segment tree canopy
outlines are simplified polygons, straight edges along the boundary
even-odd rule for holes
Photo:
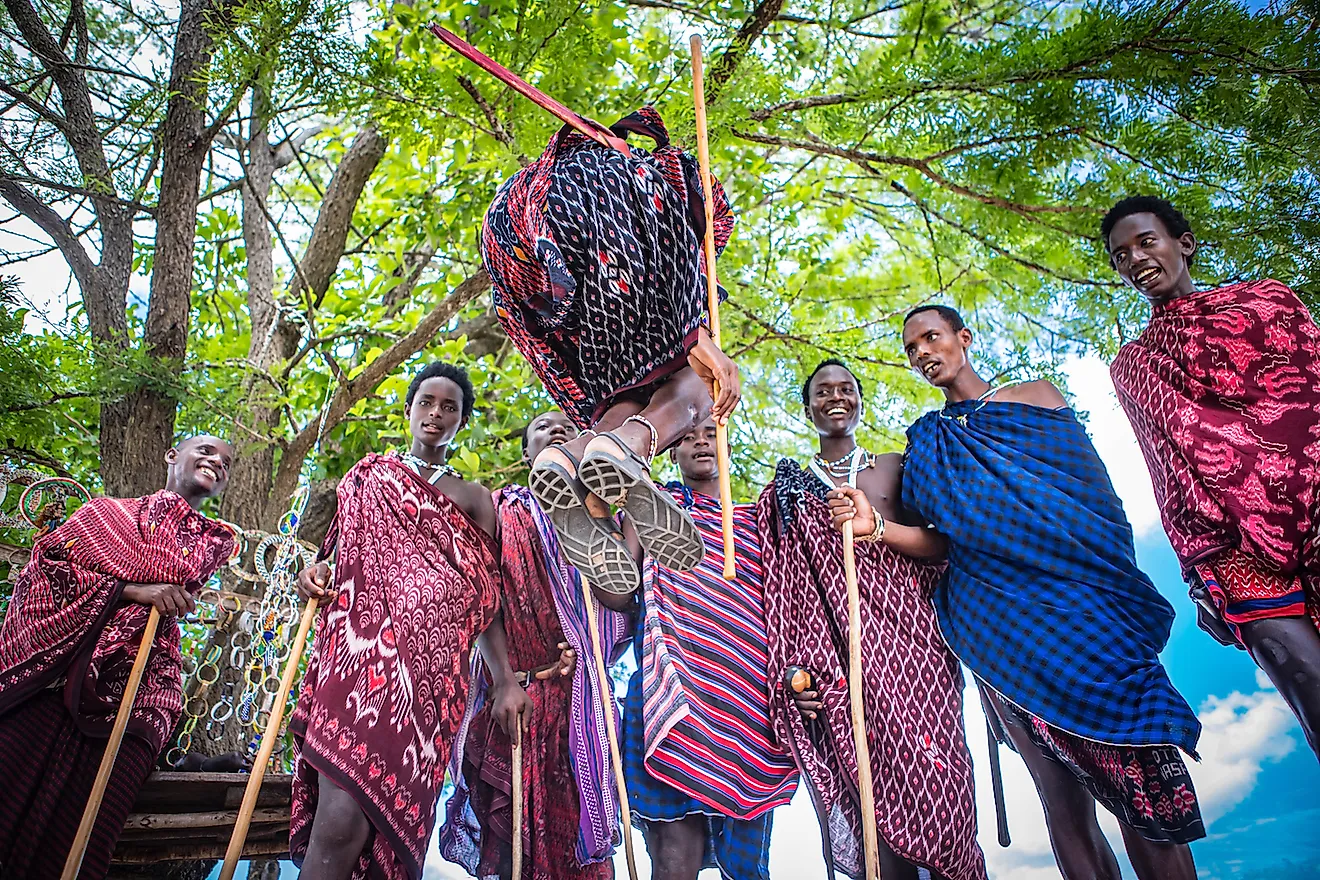
[[[241,450],[221,514],[246,526],[272,527],[305,467],[332,481],[365,452],[401,442],[407,371],[430,358],[455,359],[471,370],[480,401],[453,463],[492,487],[522,477],[517,433],[549,400],[494,320],[477,246],[481,218],[498,184],[542,150],[559,123],[449,50],[423,28],[440,22],[568,106],[608,124],[647,102],[660,109],[677,143],[694,146],[688,34],[705,36],[714,171],[730,192],[739,224],[718,268],[731,297],[723,313],[725,347],[744,369],[746,396],[733,430],[740,494],[755,492],[778,457],[810,449],[797,391],[802,375],[824,356],[845,357],[868,382],[867,442],[875,449],[899,449],[902,429],[935,396],[905,367],[898,338],[903,313],[922,302],[949,302],[967,315],[990,373],[1048,376],[1070,353],[1110,354],[1142,325],[1146,306],[1109,270],[1097,227],[1105,209],[1126,194],[1160,193],[1184,210],[1201,240],[1198,283],[1272,275],[1292,285],[1314,306],[1320,298],[1320,100],[1320,30],[1306,3],[1251,13],[1235,2],[1061,3],[1050,0],[731,0],[509,0],[370,3],[341,0],[183,0],[171,8],[113,0],[5,0],[0,158],[0,260],[23,276],[0,289],[0,456],[66,470],[112,494],[137,494],[160,486],[163,453],[177,434],[204,429],[232,436]]]

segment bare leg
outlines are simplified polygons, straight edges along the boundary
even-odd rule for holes
[[[1120,823],[1126,850],[1139,880],[1196,880],[1196,872],[1190,847],[1185,844],[1158,843],[1147,840],[1137,831],[1124,823]]]
[[[352,796],[321,776],[319,790],[319,798],[308,847],[300,875],[303,880],[347,880],[351,875],[365,846],[371,830],[369,821]]]
[[[1256,663],[1266,673],[1297,716],[1313,752],[1320,758],[1320,633],[1310,618],[1291,617],[1260,620],[1244,624],[1240,627],[1243,640]]]
[[[668,822],[645,822],[643,833],[652,864],[652,880],[696,880],[704,859],[708,821],[703,815],[689,815],[680,820]]]
[[[1065,880],[1120,880],[1120,869],[1115,855],[1100,829],[1096,818],[1095,801],[1064,767],[1043,753],[1032,741],[1028,732],[1016,722],[1013,715],[1002,708],[998,696],[990,695],[989,699],[998,711],[1006,732],[1025,762],[1034,782],[1043,805],[1052,847],[1058,867]]]
[[[893,852],[882,837],[878,837],[879,875],[884,880],[918,880],[919,876],[917,868]],[[932,876],[938,878],[938,874]]]
[[[657,437],[656,452],[663,451],[676,443],[710,414],[713,403],[704,383],[690,367],[684,367],[658,388],[646,405],[639,410],[626,411],[637,404],[625,403],[609,409],[596,428],[601,431],[613,430],[636,454],[645,457],[650,451],[651,435],[645,426],[634,422],[622,424],[627,417],[636,414],[647,420],[656,430]]]

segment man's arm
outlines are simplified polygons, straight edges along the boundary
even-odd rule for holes
[[[929,561],[940,561],[947,557],[948,549],[947,538],[934,529],[886,520],[881,543],[906,556]],[[854,536],[859,539],[867,537],[874,533],[878,526],[876,515],[866,495],[862,490],[845,486],[830,492],[827,496],[835,529],[842,530],[844,522],[853,521]]]
[[[529,725],[532,704],[523,687],[517,682],[515,672],[509,660],[507,638],[503,623],[503,613],[501,610],[487,628],[478,638],[477,643],[492,679],[492,710],[494,718],[514,742]]]

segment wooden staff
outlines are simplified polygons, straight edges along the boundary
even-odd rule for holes
[[[1000,745],[995,724],[991,721],[988,713],[993,710],[987,709],[987,733],[989,750],[992,790],[995,806],[997,830],[997,839],[1000,846],[1006,848],[1012,844],[1007,817],[1000,759]]]
[[[522,874],[523,848],[522,833],[524,803],[522,768],[521,716],[519,716],[512,744],[512,807],[513,811],[512,822],[512,879],[521,880]]]
[[[713,207],[713,185],[710,166],[707,119],[704,90],[701,36],[694,34],[690,39],[692,59],[694,100],[696,116],[698,161],[704,197],[705,226],[704,249],[706,267],[710,334],[714,344],[718,349],[721,344]],[[724,553],[723,578],[733,580],[735,576],[735,551],[732,514],[733,510],[730,473],[728,430],[727,424],[716,424],[718,477],[721,506]],[[717,397],[719,392],[717,383],[715,391]]]
[[[866,867],[866,877],[870,880],[879,880],[878,841],[874,795],[868,742],[866,737],[861,649],[860,597],[856,569],[853,524],[850,519],[843,524],[842,535],[843,558],[847,591],[849,651],[849,685],[850,709],[853,737],[858,766],[858,783]]]
[[[160,620],[160,613],[153,604],[151,609],[112,729],[78,828],[61,876],[62,880],[76,880],[83,860],[130,716]]]
[[[450,31],[433,23],[428,29],[448,46],[514,90],[584,135],[604,146],[618,150],[625,156],[632,155],[625,140],[616,135],[605,125],[576,113],[558,101],[542,92]]]
[[[598,630],[594,600],[586,577],[580,577],[583,598],[587,612],[587,618],[597,675],[600,685],[600,701],[604,716],[611,761],[615,777],[622,815],[622,834],[630,880],[637,880],[638,876],[635,861],[631,832],[631,815],[620,749],[615,726],[611,683],[608,676]]]
[[[318,600],[311,597],[302,615],[281,681],[280,689],[275,698],[257,755],[254,761],[220,874],[220,880],[232,880],[243,849],[266,769],[278,739],[286,704],[304,648],[308,634],[317,612]]]

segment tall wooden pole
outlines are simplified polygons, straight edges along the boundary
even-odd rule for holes
[[[631,815],[621,753],[614,720],[614,710],[611,684],[606,667],[598,629],[596,623],[595,602],[585,577],[580,577],[581,589],[586,610],[595,666],[599,683],[600,700],[604,718],[611,760],[621,808],[622,836],[630,880],[638,880],[632,838]]]
[[[317,613],[318,600],[312,597],[303,612],[298,629],[291,647],[281,681],[280,689],[275,698],[257,755],[254,761],[220,874],[220,880],[232,880],[247,836],[266,769],[278,740],[286,705],[311,626]]]
[[[511,742],[512,824],[512,880],[522,880],[523,847],[523,823],[524,801],[522,770],[522,745],[521,714],[516,720],[516,725]]]
[[[152,605],[144,631],[106,747],[76,834],[61,876],[62,880],[76,880],[86,851],[126,728],[160,620],[160,612]]]
[[[863,689],[864,684],[861,651],[860,597],[856,569],[853,524],[847,520],[842,529],[842,541],[848,608],[849,668],[848,680],[852,731],[858,767],[858,783],[867,879],[879,880],[878,839],[874,793],[868,741],[866,735]]]
[[[707,280],[708,308],[711,338],[717,348],[721,346],[721,340],[713,210],[713,183],[710,168],[707,116],[705,103],[701,37],[694,34],[690,39],[692,59],[694,100],[696,115],[698,161],[704,197],[705,224],[704,251]],[[730,473],[728,430],[727,424],[717,424],[717,457],[724,551],[724,565],[723,576],[727,581],[735,578],[735,553],[732,516],[733,510]]]

